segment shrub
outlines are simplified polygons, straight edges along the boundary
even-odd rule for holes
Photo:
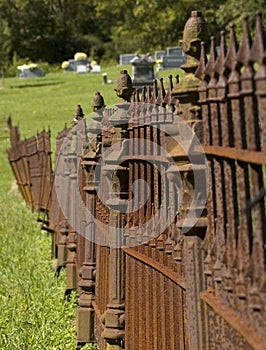
[[[88,58],[86,53],[82,52],[77,52],[74,56],[74,60],[79,60],[77,61],[82,60],[80,61],[84,60],[88,60],[86,59]]]

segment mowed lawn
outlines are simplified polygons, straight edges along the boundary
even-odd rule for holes
[[[63,129],[66,123],[70,127],[77,103],[82,106],[85,116],[92,112],[92,99],[97,90],[104,96],[106,105],[112,105],[118,101],[114,91],[120,70],[126,68],[131,75],[131,67],[108,67],[99,74],[51,73],[42,78],[29,79],[7,78],[0,85],[0,219],[0,307],[1,311],[0,324],[0,349],[16,350],[71,350],[75,349],[75,315],[77,296],[74,292],[69,301],[64,299],[65,276],[63,271],[59,278],[55,278],[52,266],[50,237],[41,230],[36,220],[36,215],[26,208],[15,185],[14,178],[7,159],[6,150],[9,146],[9,134],[6,122],[10,115],[14,125],[19,125],[22,138],[33,136],[39,131],[50,128],[52,140],[52,150],[55,151],[55,139],[58,132]],[[108,81],[112,79],[112,83],[103,85],[102,72],[107,72]],[[171,73],[175,75],[178,71],[170,72],[166,71],[159,74],[166,77]]]

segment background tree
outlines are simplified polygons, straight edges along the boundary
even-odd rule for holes
[[[4,19],[0,18],[0,75],[3,79],[5,75],[5,73],[7,66],[8,60],[8,56],[10,49],[11,37],[10,33],[9,28],[6,21]]]
[[[264,29],[266,29],[266,0],[255,0],[257,1],[249,0],[240,0],[236,1],[232,0],[228,0],[217,9],[216,16],[216,20],[220,27],[227,28],[230,23],[235,23],[236,34],[239,40],[241,38],[242,28],[242,18],[244,13],[248,15],[250,31],[254,34],[255,28],[255,14],[257,10],[261,11],[262,15],[263,25],[264,23]]]
[[[120,54],[129,52],[152,53],[156,50],[179,45],[185,23],[189,17],[192,10],[200,10],[207,22],[211,34],[218,37],[220,30],[225,29],[230,22],[236,23],[237,33],[241,33],[242,21],[242,15],[245,11],[249,16],[252,24],[251,28],[254,28],[255,11],[259,9],[263,14],[263,19],[266,25],[266,0],[238,0],[207,0],[203,2],[199,0],[111,0],[12,0],[0,0],[0,39],[2,60],[11,60],[15,53],[21,58],[28,58],[34,61],[45,61],[51,63],[58,63],[74,56],[76,51],[84,51],[94,59],[117,60]]]

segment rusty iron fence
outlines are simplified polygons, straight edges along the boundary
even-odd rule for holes
[[[48,206],[49,196],[51,191],[52,171],[50,137],[50,131],[46,131],[44,130],[35,136],[22,140],[20,138],[20,134],[18,126],[13,126],[11,118],[10,116],[7,121],[10,134],[11,147],[7,151],[7,155],[19,189],[25,202],[36,212],[45,212]]]
[[[115,90],[120,100],[116,106],[105,107],[102,95],[95,93],[92,121],[85,118],[79,105],[71,128],[65,127],[57,136],[55,171],[51,168],[50,133],[44,131],[36,136],[21,142],[18,129],[8,120],[11,142],[8,157],[22,195],[30,207],[43,215],[43,227],[52,233],[52,255],[57,258],[57,268],[66,267],[66,294],[75,289],[80,293],[77,311],[77,349],[90,342],[96,342],[99,349],[158,350],[266,349],[266,217],[265,213],[266,175],[266,85],[265,34],[262,27],[260,13],[256,13],[256,34],[252,41],[246,17],[243,18],[243,33],[241,43],[237,42],[233,24],[230,30],[230,40],[226,46],[225,32],[221,32],[218,54],[215,38],[209,38],[206,24],[200,12],[193,11],[185,26],[182,45],[188,61],[181,67],[185,72],[183,79],[169,77],[167,84],[161,79],[150,86],[133,91],[130,76],[122,70]]]

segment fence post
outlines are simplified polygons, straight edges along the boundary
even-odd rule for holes
[[[204,349],[204,329],[203,310],[199,292],[203,289],[203,260],[201,246],[205,233],[206,227],[206,218],[200,217],[196,223],[191,227],[184,227],[184,220],[189,209],[193,201],[194,183],[195,176],[205,176],[205,166],[199,160],[201,156],[193,151],[193,158],[190,154],[175,155],[176,165],[180,172],[182,179],[183,190],[186,195],[181,200],[179,212],[177,220],[177,227],[182,231],[184,252],[183,262],[185,269],[186,293],[186,326],[185,333],[189,335],[187,339],[189,349]],[[199,64],[201,41],[209,41],[209,35],[207,26],[201,13],[197,11],[192,11],[191,16],[186,23],[183,34],[182,46],[183,50],[187,55],[187,62],[181,67],[185,72],[184,78],[173,87],[172,94],[172,98],[179,101],[179,115],[184,121],[186,125],[190,126],[200,141],[202,141],[202,123],[200,115],[200,108],[197,103],[199,98],[198,91],[200,81],[194,74]],[[194,144],[193,136],[191,136],[191,140],[187,140],[190,144],[189,153]],[[193,208],[196,214],[204,209],[200,206]]]
[[[123,188],[123,184],[128,184],[128,166],[124,164],[122,158],[126,151],[123,141],[126,137],[129,119],[128,109],[130,105],[130,100],[132,92],[132,83],[131,78],[126,71],[121,71],[120,79],[118,80],[116,92],[117,96],[121,98],[121,103],[117,104],[117,107],[109,118],[109,122],[113,127],[112,146],[112,150],[111,154],[103,155],[103,159],[104,165],[102,170],[109,184],[109,197],[105,204],[110,207],[109,236],[109,244],[110,248],[109,263],[109,293],[107,309],[104,313],[103,318],[104,330],[101,336],[107,341],[107,350],[118,350],[124,348],[124,341],[125,331],[124,327],[125,309],[125,293],[124,289],[125,277],[125,258],[124,253],[121,248],[124,244],[125,214],[127,203],[124,196],[128,197],[127,188]]]
[[[102,109],[104,106],[104,100],[98,91],[95,95],[93,102],[93,108],[96,113],[94,117],[93,116],[94,121],[87,125],[85,130],[88,140],[81,164],[85,171],[86,175],[85,187],[83,189],[86,194],[85,199],[86,209],[84,218],[86,223],[85,232],[84,262],[83,262],[79,272],[80,278],[78,285],[81,291],[78,304],[79,306],[77,312],[77,344],[81,346],[86,343],[95,341],[94,328],[94,313],[93,303],[95,299],[96,250],[95,241],[95,226],[97,190],[99,185],[95,175],[95,169],[98,161],[101,155],[101,123],[99,122],[102,118]]]

